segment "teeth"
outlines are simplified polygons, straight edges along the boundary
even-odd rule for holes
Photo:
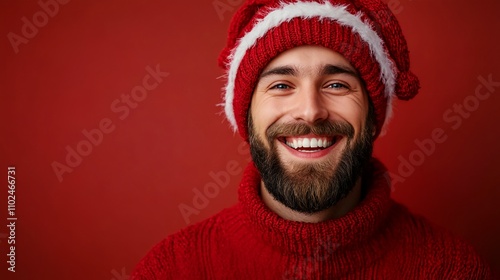
[[[287,139],[286,142],[287,145],[295,149],[300,148],[314,148],[318,147],[320,148],[324,148],[328,147],[332,145],[332,141],[325,138],[296,138],[292,139]]]
[[[310,146],[310,140],[308,138],[304,138],[302,142],[302,147],[307,148],[311,147]]]
[[[318,147],[318,140],[316,138],[312,138],[310,142],[310,147],[313,148]]]

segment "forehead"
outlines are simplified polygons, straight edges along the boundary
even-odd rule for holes
[[[280,54],[270,61],[263,70],[262,74],[269,70],[277,67],[290,66],[304,73],[311,72],[317,72],[327,65],[335,65],[355,73],[358,71],[351,65],[347,59],[339,53],[325,47],[312,45],[304,45],[306,46],[301,46],[290,49]]]

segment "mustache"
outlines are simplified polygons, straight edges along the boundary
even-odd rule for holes
[[[345,121],[334,121],[326,120],[313,124],[309,124],[301,122],[297,123],[274,123],[267,129],[266,133],[269,143],[273,142],[272,140],[280,136],[286,135],[290,135],[297,136],[310,134],[323,135],[342,135],[347,136],[348,139],[352,139],[354,136],[354,127],[349,123]]]

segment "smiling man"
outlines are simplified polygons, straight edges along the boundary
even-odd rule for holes
[[[396,19],[384,3],[376,0],[287,1],[251,0],[243,4],[231,22],[227,45],[220,55],[219,64],[228,72],[224,96],[226,117],[231,125],[249,144],[253,161],[246,169],[239,187],[239,202],[209,219],[175,233],[158,244],[137,266],[131,279],[491,279],[490,271],[471,247],[453,235],[430,224],[390,198],[390,184],[384,176],[387,171],[383,165],[372,157],[372,145],[391,115],[392,99],[408,100],[415,96],[419,88],[418,79],[410,72],[407,46]]]
[[[249,141],[253,159],[262,177],[261,195],[264,202],[269,208],[285,219],[309,222],[318,222],[343,216],[359,202],[361,191],[361,180],[360,173],[370,158],[372,149],[372,141],[375,131],[372,106],[356,71],[343,56],[329,49],[319,46],[306,45],[293,48],[282,53],[272,60],[263,71],[253,93],[249,115]]]

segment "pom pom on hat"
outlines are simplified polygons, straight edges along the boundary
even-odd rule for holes
[[[417,94],[420,87],[419,81],[415,74],[409,71],[405,72],[400,72],[397,79],[395,92],[397,96],[400,100],[409,100],[411,99]]]

